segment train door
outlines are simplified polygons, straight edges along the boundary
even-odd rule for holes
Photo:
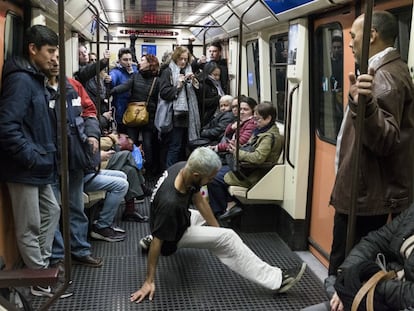
[[[353,21],[358,14],[354,7],[345,7],[340,11],[314,20],[314,39],[313,52],[314,58],[313,79],[313,100],[311,104],[313,115],[313,129],[314,143],[312,199],[311,203],[309,239],[311,252],[327,266],[332,239],[334,209],[328,204],[335,177],[335,164],[336,138],[341,122],[349,88],[348,72],[355,71],[355,66],[352,52],[348,45],[351,39],[349,32]],[[411,9],[408,5],[412,5],[412,1],[379,2],[374,9],[379,10],[389,10],[398,18],[400,27],[400,36],[396,46],[400,51],[403,59],[407,60],[408,48],[408,37],[411,14]]]
[[[4,61],[8,58],[14,55],[21,55],[22,51],[23,33],[24,24],[22,19],[23,13],[21,9],[10,3],[3,0],[0,4],[0,30],[1,38],[5,39],[0,41],[0,73],[2,70]],[[2,183],[0,185],[0,256],[7,268],[11,268],[16,262],[18,258],[18,253],[15,236],[13,217],[10,200],[6,184]]]

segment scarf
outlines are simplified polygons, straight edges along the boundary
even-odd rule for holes
[[[184,82],[184,86],[178,94],[177,98],[173,102],[173,111],[187,112],[188,110],[189,116],[188,137],[189,141],[199,138],[200,134],[200,126],[201,128],[198,106],[197,98],[195,92],[191,83]],[[178,78],[180,74],[180,69],[175,62],[171,61],[169,65],[172,75],[172,81],[173,85],[178,85]],[[192,73],[191,66],[187,65],[185,69],[185,74]]]
[[[213,84],[216,88],[218,92],[219,97],[220,96],[224,96],[225,95],[223,90],[221,84],[220,80],[215,80],[213,77],[209,76],[208,77],[208,78]]]

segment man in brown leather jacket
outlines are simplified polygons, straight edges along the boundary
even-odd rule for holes
[[[414,140],[414,86],[407,66],[393,47],[398,33],[398,25],[394,16],[388,12],[378,11],[373,13],[369,55],[369,73],[361,75],[357,78],[353,73],[349,75],[350,83],[349,100],[337,141],[337,173],[330,203],[335,209],[334,230],[329,270],[329,275],[336,275],[337,269],[345,257],[345,243],[347,235],[347,223],[351,200],[350,193],[353,161],[352,156],[355,139],[355,122],[359,94],[367,95],[367,100],[362,137],[362,144],[359,169],[357,202],[356,213],[357,217],[355,237],[357,242],[370,231],[377,229],[386,223],[389,214],[399,213],[408,207],[413,198]],[[360,63],[362,43],[364,16],[360,15],[354,22],[351,29],[351,40],[350,44],[356,63]]]

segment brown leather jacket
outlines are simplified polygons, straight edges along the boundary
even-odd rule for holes
[[[378,215],[399,212],[407,208],[413,199],[414,157],[414,86],[407,67],[396,51],[390,51],[374,66],[375,72],[373,90],[374,98],[367,103],[362,140],[358,185],[357,216]],[[339,213],[348,214],[351,203],[352,153],[355,142],[355,125],[357,106],[350,96],[349,101],[349,110],[346,117],[340,150],[337,175],[330,202]]]

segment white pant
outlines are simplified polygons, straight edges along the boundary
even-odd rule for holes
[[[272,266],[263,261],[252,251],[245,245],[241,239],[232,229],[203,226],[205,220],[197,210],[191,209],[191,224],[178,243],[178,248],[192,248],[207,249],[220,259],[220,261],[232,270],[245,278],[266,288],[273,290],[279,289],[282,281],[282,273],[280,268]]]

